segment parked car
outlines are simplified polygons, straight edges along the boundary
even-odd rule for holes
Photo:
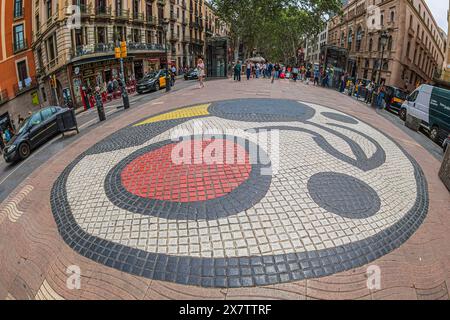
[[[198,69],[192,69],[190,70],[184,74],[184,79],[187,80],[194,80],[198,79]]]
[[[429,133],[431,139],[440,144],[443,140],[447,138],[450,133],[450,90],[440,88],[429,85],[422,85],[408,96],[401,108],[400,115],[402,119],[406,119],[408,114],[420,120],[422,125]]]
[[[393,111],[399,113],[400,113],[401,108],[408,95],[406,91],[403,90],[396,87],[391,86],[385,86],[386,92],[385,100],[386,104],[386,110]]]
[[[165,70],[161,70],[157,72],[152,72],[144,76],[144,78],[137,82],[137,92],[140,94],[153,91],[158,91],[162,88],[166,88],[166,72]]]
[[[11,140],[4,149],[3,157],[7,163],[25,159],[30,155],[32,151],[55,136],[60,133],[57,122],[57,116],[67,111],[68,109],[55,106],[52,106],[35,113],[25,120],[15,136],[13,136]]]

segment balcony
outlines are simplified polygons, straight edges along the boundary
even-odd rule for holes
[[[111,7],[98,7],[95,9],[95,13],[96,17],[101,18],[110,18],[111,16]]]
[[[170,16],[169,17],[171,21],[175,22],[177,21],[177,17],[175,13],[174,12],[170,12]]]
[[[146,23],[150,25],[154,25],[153,26],[158,24],[158,20],[157,17],[153,16],[148,16],[150,15],[146,16]]]
[[[169,37],[169,41],[173,42],[177,42],[179,40],[179,36],[178,35],[173,33],[174,34],[170,34]]]
[[[144,23],[145,19],[145,18],[143,13],[133,12],[133,21],[139,23]]]
[[[32,89],[37,87],[37,81],[35,77],[31,78],[28,78],[23,81],[19,81],[19,83],[13,85],[13,89],[16,96],[17,96]]]
[[[24,40],[18,42],[13,45],[14,54],[16,54],[20,52],[28,49],[28,45],[26,39],[22,39]]]
[[[82,4],[78,7],[80,7],[80,11],[81,17],[89,17],[91,15],[92,11],[92,6],[91,4],[87,5],[86,4]]]
[[[115,15],[116,20],[128,20],[129,18],[129,10],[127,9],[119,9],[117,10],[116,11],[116,17]]]
[[[94,44],[82,45],[76,46],[75,50],[72,50],[72,59],[92,55],[114,55],[115,43],[108,43],[106,44],[100,43],[98,44]],[[139,51],[164,51],[164,46],[159,44],[139,43],[131,42],[127,42],[127,48],[128,52]]]
[[[190,36],[188,35],[184,35],[181,37],[181,41],[184,43],[189,43],[190,41]]]

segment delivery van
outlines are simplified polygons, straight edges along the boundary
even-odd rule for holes
[[[431,139],[438,143],[442,143],[443,140],[447,138],[450,132],[450,90],[440,88],[429,85],[422,85],[409,95],[404,102],[400,111],[400,117],[405,121],[408,114],[420,120],[422,125],[429,133]]]

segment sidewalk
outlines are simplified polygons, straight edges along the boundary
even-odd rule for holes
[[[450,231],[449,212],[450,194],[436,175],[441,164],[410,137],[371,108],[361,108],[361,103],[332,90],[290,82],[255,79],[238,83],[230,79],[206,82],[205,90],[194,88],[181,89],[176,94],[163,96],[95,127],[88,136],[84,136],[63,150],[21,184],[0,207],[0,299],[211,299],[448,299],[450,284]],[[139,276],[116,267],[114,263],[110,267],[93,261],[96,257],[82,255],[83,249],[75,250],[67,238],[65,242],[58,231],[58,226],[72,226],[71,222],[56,220],[50,201],[63,186],[54,184],[61,176],[74,170],[68,166],[83,153],[90,149],[91,164],[71,176],[90,185],[86,190],[79,184],[66,192],[70,198],[97,197],[97,186],[103,184],[94,181],[111,162],[126,157],[125,150],[139,150],[138,145],[150,136],[166,130],[161,119],[173,124],[185,117],[205,116],[208,106],[212,103],[216,118],[212,122],[225,127],[233,125],[243,127],[249,122],[264,126],[268,124],[255,118],[255,110],[271,110],[273,117],[289,109],[296,100],[314,105],[316,116],[323,120],[320,131],[322,136],[327,137],[327,123],[339,120],[347,126],[353,125],[364,134],[375,138],[374,142],[366,141],[350,133],[329,139],[331,145],[339,145],[340,150],[356,150],[350,140],[359,141],[362,149],[374,161],[383,161],[374,148],[378,144],[383,147],[390,162],[397,160],[397,144],[417,162],[423,172],[428,190],[423,195],[429,205],[426,218],[411,238],[403,240],[401,245],[367,264],[323,277],[319,276],[301,280],[293,279],[279,283],[249,286],[208,287],[181,284],[159,278],[157,274]],[[273,207],[258,215],[254,226],[260,224],[262,229],[250,229],[252,234],[290,225],[292,218],[284,202],[293,201],[290,193],[280,185],[279,193],[271,191]],[[318,145],[313,140],[310,144],[293,140],[282,154],[289,156],[293,170],[310,170],[308,165],[320,163],[329,157],[318,157],[310,147]],[[119,239],[118,227],[101,208],[91,203],[81,215],[78,224],[86,224],[91,233],[97,232],[96,225],[87,223],[89,216],[100,211],[105,214],[93,218],[98,221],[111,221],[116,228],[97,231]],[[387,163],[374,176],[378,182],[398,175],[399,180],[410,172],[409,166],[395,168]],[[405,180],[404,190],[385,185],[381,199],[397,199],[406,203],[412,185]],[[75,265],[81,269],[81,290],[69,290],[66,285],[68,268]],[[278,268],[287,268],[289,274],[304,266],[286,261],[282,264],[268,266],[258,269],[267,280],[272,272],[279,272]],[[367,268],[371,265],[381,267],[381,289],[369,289]],[[234,231],[247,230],[245,216],[231,216],[226,219],[232,238]],[[308,138],[313,136],[310,119],[306,126],[310,133],[292,131],[285,134],[287,143],[296,137]],[[215,228],[210,220],[190,220],[188,230],[198,230],[198,238],[203,224]],[[210,277],[214,280],[220,278],[219,269],[196,266],[202,272],[216,271]],[[272,186],[284,180],[287,187],[292,181],[302,181],[293,177],[272,180]],[[143,120],[156,125],[142,128],[127,126]],[[255,109],[247,109],[246,99],[259,99]],[[282,233],[275,232],[272,243],[283,244]],[[369,232],[383,221],[375,219],[362,234]],[[301,126],[295,121],[281,120],[283,127]],[[184,229],[179,229],[177,235],[168,236],[167,241],[179,238]],[[298,150],[307,150],[313,153],[308,157],[302,157]],[[311,221],[306,231],[315,230],[317,221]],[[299,109],[297,113],[298,117],[306,117],[309,113]],[[220,102],[238,98],[241,104]],[[354,249],[346,255],[358,257],[358,249]],[[182,111],[168,112],[184,106],[194,106]],[[243,248],[254,249],[255,243],[245,243]],[[126,242],[134,244],[131,229]],[[165,271],[175,266],[163,261]],[[336,167],[334,162],[327,164],[328,171]],[[106,160],[94,160],[106,152]],[[351,229],[339,224],[344,234]],[[172,219],[166,226],[182,223]],[[300,201],[306,192],[293,197]],[[269,213],[274,211],[280,214],[277,219]],[[293,228],[289,234],[294,234],[302,228]],[[280,213],[280,206],[286,208],[286,213]],[[375,243],[374,252],[379,249],[380,243]],[[226,244],[225,232],[221,241]],[[167,113],[158,117],[152,117],[161,113]],[[318,221],[329,221],[323,218]]]

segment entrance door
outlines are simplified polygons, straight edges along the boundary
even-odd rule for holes
[[[143,70],[143,62],[141,61],[135,61],[134,64],[135,79],[138,80],[142,79],[144,75]]]

